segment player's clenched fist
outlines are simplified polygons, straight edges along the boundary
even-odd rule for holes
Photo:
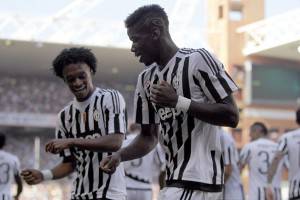
[[[43,176],[41,172],[41,171],[33,169],[26,169],[21,172],[21,175],[26,182],[26,183],[30,185],[34,185],[39,183],[43,181]]]
[[[72,145],[73,140],[71,139],[56,139],[52,140],[46,144],[45,149],[46,152],[51,152],[49,153],[57,154],[64,150],[65,149],[70,148]]]
[[[114,173],[119,164],[120,164],[121,160],[121,156],[117,151],[116,153],[103,159],[102,160],[100,163],[100,168],[106,173],[110,174]]]

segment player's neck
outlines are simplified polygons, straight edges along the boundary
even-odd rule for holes
[[[160,67],[160,69],[163,69],[167,64],[173,57],[177,52],[179,48],[176,45],[173,41],[169,39],[164,41],[160,48],[160,59],[157,63]]]

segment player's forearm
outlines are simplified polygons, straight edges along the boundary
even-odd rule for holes
[[[74,163],[70,162],[64,162],[66,163],[61,163],[57,165],[57,166],[52,169],[51,170],[51,171],[53,175],[53,179],[58,179],[63,178],[71,174],[74,170]]]
[[[238,109],[235,105],[227,103],[216,103],[212,104],[200,103],[193,101],[192,101],[189,108],[188,113],[193,116],[201,120],[211,124],[221,126],[236,127],[238,123],[239,119]]]
[[[244,169],[246,164],[241,163],[240,161],[238,164],[238,166],[241,174],[243,170]]]
[[[145,156],[148,153],[156,146],[158,139],[153,135],[146,135],[140,134],[126,147],[121,149],[119,152],[121,156],[121,161],[124,161],[131,160]]]
[[[102,136],[98,138],[92,139],[73,139],[71,146],[80,148],[81,149],[89,150],[93,151],[102,152],[115,152],[120,149],[123,141],[124,135],[122,134],[112,134],[110,135]]]
[[[232,171],[232,165],[227,165],[225,166],[224,175],[224,181],[226,184],[226,182],[231,175]]]
[[[281,155],[277,154],[273,159],[271,164],[269,168],[267,177],[268,183],[272,183],[273,178],[277,170],[278,166],[279,163],[282,157]]]
[[[20,176],[19,175],[15,177],[15,178],[17,185],[17,190],[16,197],[19,197],[23,190],[23,186],[22,181]]]

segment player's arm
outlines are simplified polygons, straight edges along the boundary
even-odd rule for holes
[[[249,144],[245,146],[244,147],[241,151],[240,156],[240,158],[238,164],[240,171],[241,174],[242,172],[242,171],[245,167],[248,162],[249,162],[251,155],[251,151],[249,145]]]
[[[23,190],[23,186],[21,178],[19,174],[17,174],[14,176],[15,180],[15,181],[17,185],[17,192],[14,198],[16,199],[14,200],[18,200],[20,195],[21,194]]]
[[[141,125],[141,133],[137,136],[135,138],[129,145],[121,149],[111,156],[109,156],[105,158],[101,161],[100,166],[102,170],[108,173],[113,173],[121,161],[133,160],[134,159],[142,157],[151,151],[156,145],[158,140],[157,135],[157,125],[153,124],[148,124],[150,125]]]
[[[198,103],[192,100],[188,110],[189,114],[199,119],[208,123],[220,126],[224,126],[235,127],[237,126],[239,120],[239,116],[238,109],[234,100],[232,96],[230,95],[222,99],[221,99],[217,102],[213,104],[210,104]]]
[[[98,138],[90,139],[76,138],[58,139],[52,140],[46,144],[46,152],[55,153],[59,153],[65,149],[70,149],[68,148],[76,147],[80,149],[83,149],[92,151],[105,152],[113,152],[117,151],[121,147],[123,139],[124,139],[124,134],[120,133],[114,133],[116,134],[105,135]]]
[[[171,85],[164,81],[159,84],[152,86],[151,95],[151,100],[159,105],[175,108],[191,115],[201,120],[211,124],[221,126],[236,127],[239,120],[239,114],[237,106],[231,94],[238,89],[236,85],[225,71],[221,62],[208,52],[206,50],[202,50],[192,55],[193,63],[190,68],[193,71],[187,76],[189,80],[184,81],[192,82],[197,86],[200,92],[204,94],[210,103],[204,102],[206,103],[197,102],[191,99],[190,95],[180,96],[177,95],[174,89]],[[204,57],[208,57],[212,62],[205,62]]]
[[[232,171],[232,159],[235,159],[235,156],[233,154],[234,150],[233,145],[235,144],[230,143],[226,137],[226,133],[221,132],[221,143],[223,150],[223,154],[224,166],[224,180],[225,184],[226,182],[231,175]],[[222,129],[221,131],[223,131]]]
[[[157,104],[162,106],[171,107],[186,111],[191,115],[199,119],[208,123],[220,126],[224,126],[235,127],[237,126],[239,120],[239,116],[238,109],[234,100],[232,96],[229,95],[223,99],[219,99],[218,102],[210,104],[204,103],[199,103],[181,96],[178,96],[174,89],[170,84],[163,80],[160,84],[152,86],[151,95],[151,100]]]
[[[166,177],[166,171],[164,170],[162,171],[160,171],[159,177],[159,181],[158,179],[159,183],[160,189],[164,188],[166,185],[166,179],[165,181]]]
[[[247,165],[245,163],[241,163],[239,162],[238,164],[240,172],[241,173],[245,167]]]
[[[231,175],[232,171],[232,165],[230,164],[226,165],[225,164],[224,175],[224,182],[226,182]]]
[[[268,170],[268,177],[267,175],[268,184],[271,184],[274,176],[277,170],[279,164],[281,160],[284,156],[284,155],[281,151],[277,151],[274,157]]]
[[[42,182],[43,181],[63,178],[69,175],[74,171],[75,167],[75,159],[74,161],[72,157],[72,160],[68,160],[67,162],[63,162],[54,167],[54,168],[46,170],[28,169],[23,170],[21,173],[21,175],[27,184],[32,185],[38,184]]]
[[[277,151],[274,157],[268,170],[267,179],[268,183],[267,192],[266,190],[267,196],[267,200],[273,200],[274,198],[273,192],[272,189],[272,181],[275,174],[277,170],[279,163],[284,156],[284,153],[280,152],[282,151]]]
[[[106,102],[101,109],[105,110],[107,117],[106,122],[106,128],[105,126],[106,132],[102,136],[95,138],[91,139],[77,138],[68,138],[64,137],[54,140],[50,141],[46,146],[46,151],[53,153],[59,153],[66,149],[71,149],[69,148],[76,147],[82,149],[93,151],[102,152],[115,152],[121,148],[124,137],[125,132],[126,134],[126,105],[123,97],[118,91],[112,91],[105,94],[103,102]],[[64,130],[63,126],[60,130]]]

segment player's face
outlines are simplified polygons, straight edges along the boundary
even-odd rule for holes
[[[90,69],[90,68],[87,64],[83,63],[78,63],[74,64],[70,64],[63,68],[63,75],[65,82],[68,86],[70,90],[74,95],[78,101],[83,101],[85,100],[92,94],[93,90],[92,75]]]
[[[129,38],[132,42],[131,50],[139,60],[139,62],[143,63],[147,66],[151,65],[153,63],[158,61],[159,55],[158,56],[159,49],[157,49],[155,43],[157,42],[153,40],[151,35],[152,35],[150,31],[148,32],[140,30],[137,30],[137,27],[127,28],[127,33]]]

